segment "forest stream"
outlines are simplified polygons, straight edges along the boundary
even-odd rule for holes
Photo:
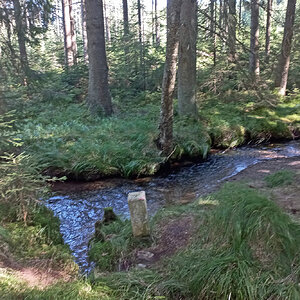
[[[153,215],[159,208],[174,204],[182,204],[190,202],[201,196],[205,195],[213,191],[224,181],[237,174],[248,167],[260,162],[273,159],[300,156],[300,141],[293,141],[283,144],[273,144],[266,146],[249,146],[210,155],[206,161],[189,166],[183,167],[165,176],[137,179],[138,180],[116,179],[109,179],[98,183],[85,183],[82,189],[71,189],[68,192],[68,183],[64,183],[65,187],[62,192],[56,191],[54,195],[46,201],[46,206],[53,210],[55,215],[59,217],[61,224],[60,229],[66,244],[68,244],[82,272],[87,273],[93,268],[93,264],[88,261],[88,241],[93,235],[95,222],[102,218],[103,208],[108,207],[113,207],[115,212],[119,215],[125,218],[129,217],[129,212],[127,202],[127,196],[129,192],[144,190],[146,191],[147,201],[149,213]]]

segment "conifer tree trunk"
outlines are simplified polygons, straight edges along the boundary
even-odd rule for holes
[[[69,0],[70,9],[70,13],[71,29],[71,33],[72,47],[72,51],[74,64],[78,63],[77,62],[77,46],[76,37],[75,22],[74,13],[72,7],[72,0]]]
[[[107,1],[103,0],[103,8],[104,16],[105,26],[105,30],[106,42],[109,43],[111,42],[111,34],[109,21],[107,11],[106,2]]]
[[[293,35],[294,27],[295,16],[296,4],[296,0],[288,0],[284,29],[284,34],[282,43],[280,56],[279,58],[277,72],[276,71],[275,87],[279,87],[279,94],[285,96],[288,77],[289,68],[291,51]]]
[[[210,21],[209,21],[210,23],[209,28],[210,26],[209,36],[212,37],[213,37],[214,33],[214,13],[215,15],[214,9],[215,5],[213,4],[215,4],[215,0],[210,0],[209,13],[210,11]]]
[[[141,45],[142,43],[142,26],[141,11],[141,0],[138,0],[137,4],[138,16],[138,20],[139,36],[139,41]]]
[[[226,36],[228,33],[228,1],[230,0],[224,0],[223,7],[223,21],[224,27],[223,29]]]
[[[260,73],[259,54],[259,0],[251,0],[251,24],[250,49],[249,66],[249,70],[251,75],[254,82],[256,82],[259,77]]]
[[[123,20],[124,32],[124,36],[130,35],[129,34],[129,22],[128,9],[128,5],[127,0],[123,0]]]
[[[228,61],[231,62],[235,61],[236,55],[236,26],[237,22],[236,15],[236,0],[229,0],[228,3],[229,12],[228,15],[228,45],[229,49],[228,56]]]
[[[14,14],[16,26],[16,30],[18,39],[18,43],[20,56],[20,62],[22,71],[24,75],[24,80],[23,82],[26,86],[28,79],[28,78],[30,71],[28,60],[26,45],[25,28],[24,20],[22,12],[21,5],[19,0],[13,0],[14,10]]]
[[[127,0],[123,0],[123,27],[124,35],[123,33],[124,39],[124,44],[125,42],[124,48],[124,52],[125,56],[124,57],[126,62],[127,60],[127,59],[129,51],[129,47],[128,43],[129,37],[129,20],[128,9],[128,5]]]
[[[88,0],[86,4],[87,32],[88,42],[89,68],[89,80],[87,104],[92,114],[96,114],[103,110],[106,116],[110,116],[113,112],[111,98],[108,83],[108,70],[106,54],[105,43],[104,25],[103,6],[103,0]]]
[[[241,27],[242,19],[242,6],[243,0],[239,0],[239,24],[238,22],[239,27]]]
[[[180,115],[189,115],[195,117],[197,116],[196,97],[196,51],[197,29],[197,0],[184,0],[182,3],[180,15],[179,44],[178,74],[178,106]]]
[[[271,24],[272,12],[272,8],[273,0],[268,0],[267,5],[267,13],[266,30],[265,47],[266,63],[269,63],[270,50],[271,42],[270,44],[271,32]]]
[[[173,146],[173,96],[175,87],[176,75],[176,69],[178,54],[179,35],[180,17],[180,12],[182,0],[167,0],[167,39],[166,58],[162,86],[161,108],[160,117],[159,132],[159,136],[157,142],[158,148],[161,149],[164,155],[168,155],[171,153]]]
[[[83,46],[84,58],[85,63],[88,63],[88,52],[87,41],[86,24],[86,3],[85,5],[86,0],[81,0],[81,7],[82,31]]]
[[[67,68],[72,66],[76,64],[77,46],[76,41],[75,30],[74,19],[72,13],[72,0],[62,0],[63,21],[64,37],[65,59],[65,63]]]
[[[157,4],[157,0],[155,0],[154,4],[155,16],[154,15],[155,21],[155,32],[156,46],[159,46],[160,44],[160,24],[158,19]]]
[[[221,30],[223,23],[223,0],[220,0],[219,5],[219,27]]]

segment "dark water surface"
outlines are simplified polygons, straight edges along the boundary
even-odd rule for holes
[[[103,208],[108,207],[113,207],[115,212],[125,218],[129,216],[129,212],[127,204],[127,195],[131,192],[145,190],[146,194],[149,213],[153,214],[161,207],[178,203],[184,203],[189,202],[202,195],[204,195],[214,190],[219,183],[237,174],[241,171],[252,165],[262,161],[277,158],[300,156],[300,141],[293,141],[285,144],[275,144],[267,146],[249,147],[243,147],[223,153],[218,153],[210,156],[207,161],[187,167],[185,167],[164,177],[157,177],[140,180],[114,180],[112,185],[94,190],[88,191],[73,192],[67,195],[59,195],[57,194],[46,201],[47,207],[53,210],[55,215],[59,217],[61,224],[60,229],[66,244],[68,244],[75,258],[75,261],[83,272],[89,272],[93,266],[88,261],[88,241],[92,237],[94,230],[94,223],[103,217]]]

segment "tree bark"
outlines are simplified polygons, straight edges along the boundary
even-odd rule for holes
[[[128,9],[128,5],[127,0],[123,0],[123,20],[124,32],[124,36],[128,36],[129,34],[129,22]]]
[[[239,0],[239,21],[238,26],[241,27],[242,21],[242,6],[243,0]]]
[[[26,85],[27,83],[30,71],[27,53],[26,42],[25,30],[24,17],[22,13],[21,5],[19,0],[13,0],[14,10],[14,14],[16,25],[16,30],[18,39],[18,43],[20,55],[20,62],[22,71],[24,74],[24,79],[23,83]]]
[[[294,26],[295,16],[296,4],[296,0],[288,0],[284,29],[284,34],[281,48],[281,52],[279,58],[277,71],[275,81],[275,87],[279,87],[279,95],[286,95],[286,90],[290,61],[291,49],[292,45]]]
[[[106,42],[109,43],[111,42],[111,35],[109,19],[107,13],[106,1],[104,0],[103,1],[103,8],[104,16],[105,26],[105,30]]]
[[[156,46],[159,46],[160,44],[160,24],[158,19],[157,4],[157,0],[155,0],[154,4],[155,16],[154,15],[155,21],[155,34]]]
[[[77,63],[76,62],[76,54],[77,50],[76,39],[75,34],[74,21],[72,13],[72,0],[62,0],[63,21],[64,37],[65,59],[65,64],[67,68],[72,66]]]
[[[86,23],[86,3],[85,5],[86,0],[81,0],[81,7],[82,25],[82,34],[83,44],[84,60],[87,65],[88,62],[88,49],[87,40]]]
[[[229,0],[228,3],[229,10],[228,17],[228,45],[229,49],[228,56],[228,61],[230,62],[234,62],[236,57],[236,26],[237,22],[236,13],[236,0]]]
[[[180,18],[180,12],[182,0],[167,0],[167,37],[166,58],[162,86],[161,108],[159,130],[159,136],[157,141],[157,145],[159,149],[161,149],[164,155],[168,155],[171,153],[173,146],[173,96],[175,87],[176,75],[176,67],[178,55],[179,36]]]
[[[213,38],[214,32],[214,15],[215,13],[214,9],[215,7],[214,3],[215,5],[215,0],[210,0],[209,13],[210,11],[210,21],[209,28],[210,28],[209,32],[209,36],[212,38]]]
[[[272,12],[272,8],[273,0],[268,0],[267,5],[267,13],[266,30],[265,47],[266,63],[269,63],[270,50],[271,42],[270,44],[271,32],[271,24]]]
[[[103,110],[106,116],[110,116],[113,112],[111,98],[108,83],[108,70],[105,45],[104,27],[103,4],[103,0],[88,0],[86,3],[87,29],[89,64],[89,80],[87,104],[92,114],[96,114]]]
[[[219,9],[219,28],[222,28],[223,22],[223,16],[224,18],[223,13],[224,13],[223,8],[223,0],[220,0]]]
[[[254,82],[256,82],[259,77],[260,73],[259,54],[259,0],[251,0],[251,26],[250,47],[249,68],[249,70]]]
[[[139,41],[141,45],[142,43],[142,26],[141,11],[141,0],[138,0],[137,4],[138,16],[138,20],[139,36]]]
[[[178,74],[178,102],[179,114],[183,116],[188,115],[195,117],[197,116],[196,95],[196,51],[197,29],[197,0],[186,0],[182,2],[180,17],[179,44]]]

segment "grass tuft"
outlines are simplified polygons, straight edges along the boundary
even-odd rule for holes
[[[272,188],[275,187],[288,185],[292,184],[294,180],[293,179],[295,175],[296,174],[292,171],[288,170],[281,170],[266,176],[265,179],[264,179],[267,184],[267,186]]]

